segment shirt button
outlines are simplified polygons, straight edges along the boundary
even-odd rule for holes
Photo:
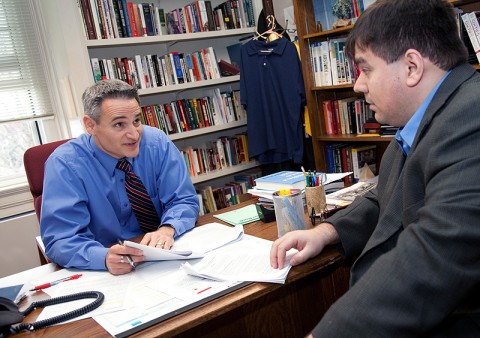
[[[129,205],[126,203],[124,203],[124,207],[127,207]]]
[[[120,182],[123,182],[124,180],[125,179],[120,179]]]

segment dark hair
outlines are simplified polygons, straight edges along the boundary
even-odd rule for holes
[[[455,13],[451,4],[445,0],[377,0],[358,19],[346,42],[346,52],[349,58],[354,60],[356,47],[362,50],[368,49],[375,55],[390,63],[397,61],[410,48],[415,49],[437,66],[444,70],[449,70],[460,64],[465,63],[467,59],[467,49],[459,36]]]
[[[108,98],[131,99],[135,99],[140,105],[140,99],[136,88],[123,81],[116,79],[112,79],[108,80],[103,80],[98,82],[86,89],[82,96],[82,100],[84,108],[85,114],[89,116],[97,122],[99,122],[101,113],[100,107],[103,101]]]

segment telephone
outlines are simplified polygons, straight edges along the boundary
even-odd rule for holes
[[[104,294],[97,291],[88,291],[39,301],[33,302],[23,311],[19,311],[18,306],[11,300],[0,296],[0,337],[3,337],[10,333],[17,333],[23,330],[27,330],[32,331],[41,328],[49,326],[78,317],[99,307],[104,302]],[[61,315],[36,322],[30,323],[20,323],[23,321],[24,317],[37,308],[73,301],[88,298],[94,298],[95,300],[88,304],[82,307]]]

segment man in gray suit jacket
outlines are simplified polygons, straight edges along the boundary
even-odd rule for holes
[[[377,0],[358,20],[346,43],[348,56],[354,60],[361,71],[354,87],[355,91],[363,93],[378,121],[399,127],[399,131],[388,147],[382,159],[377,189],[356,200],[347,208],[310,230],[290,232],[273,243],[271,254],[271,266],[281,269],[285,263],[285,252],[292,248],[300,250],[289,262],[295,266],[320,253],[326,245],[337,244],[346,259],[356,259],[351,269],[351,287],[328,311],[312,332],[313,337],[395,337],[430,336],[480,337],[480,76],[466,61],[466,48],[458,36],[454,11],[446,0]]]

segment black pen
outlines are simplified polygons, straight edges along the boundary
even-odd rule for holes
[[[126,256],[129,263],[132,269],[132,271],[135,270],[136,266],[133,260],[129,254],[124,255]],[[118,244],[123,246],[124,245],[122,241],[119,238],[118,240]]]

